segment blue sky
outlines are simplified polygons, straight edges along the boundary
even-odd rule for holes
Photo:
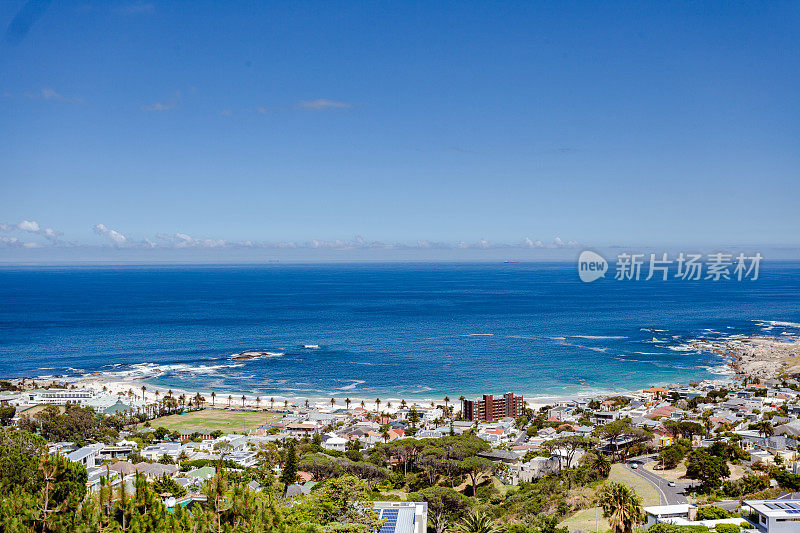
[[[547,249],[614,245],[800,247],[800,70],[800,4],[784,2],[731,3],[533,2],[34,2],[8,1],[0,4],[0,180],[0,257],[24,257],[34,244],[40,257],[77,257],[90,248],[123,249],[126,258],[147,247],[212,249],[293,247],[306,248],[415,247],[483,249],[501,245]]]

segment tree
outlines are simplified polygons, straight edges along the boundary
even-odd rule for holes
[[[461,461],[461,467],[466,474],[470,477],[472,488],[473,489],[472,494],[474,496],[477,490],[477,479],[485,473],[491,473],[495,467],[493,462],[485,458],[475,456],[473,457],[469,457]]]
[[[165,473],[153,480],[153,489],[158,493],[169,493],[176,498],[180,498],[186,494],[186,490],[176,481],[166,473]]]
[[[247,396],[243,395],[241,396],[242,406],[243,407],[244,407],[246,399],[246,397]]]
[[[40,512],[39,520],[42,524],[42,528],[45,532],[50,529],[55,512],[67,516],[76,512],[87,492],[86,482],[88,478],[86,468],[81,464],[72,462],[62,455],[44,457],[39,464],[39,470],[42,481],[42,489],[39,496],[40,500],[39,507]]]
[[[452,528],[454,532],[463,533],[497,533],[502,530],[494,523],[494,521],[485,514],[481,512],[474,512],[476,513],[471,513],[466,516]]]
[[[0,406],[0,425],[4,426],[8,425],[16,413],[16,407],[8,404],[4,404]]]
[[[298,468],[297,467],[297,458],[294,440],[290,440],[285,452],[285,459],[283,469],[280,476],[280,480],[284,485],[284,495],[288,487],[296,481]]]
[[[570,468],[577,451],[581,449],[585,450],[594,447],[598,442],[596,438],[586,437],[575,435],[573,436],[559,437],[548,442],[549,447],[553,450],[560,450],[566,459],[566,468]]]
[[[725,458],[713,456],[704,450],[700,449],[696,449],[689,453],[686,460],[686,476],[700,481],[703,489],[708,490],[718,487],[724,479],[730,476],[730,471]]]
[[[623,419],[619,419],[596,428],[595,431],[598,437],[605,437],[609,439],[611,445],[612,459],[616,459],[618,452],[621,446],[624,451],[620,457],[624,457],[628,448],[634,444],[647,438],[647,435],[642,429],[632,427],[630,417]],[[626,437],[621,444],[620,443],[620,437]]]
[[[225,510],[225,496],[228,490],[229,485],[227,475],[224,469],[221,460],[216,465],[214,476],[209,479],[205,486],[205,493],[210,510],[214,513],[218,532],[222,532],[222,515]]]
[[[641,505],[642,499],[629,487],[623,484],[615,482],[606,482],[598,493],[598,503],[603,511],[603,516],[608,519],[614,533],[632,533],[634,527],[645,520],[644,512]]]
[[[232,399],[232,395],[228,395],[228,408],[230,408],[231,403]]]
[[[433,486],[409,495],[409,500],[425,502],[428,504],[428,517],[436,533],[442,533],[454,522],[460,518],[469,507],[469,499],[459,492],[447,487]]]
[[[418,411],[413,406],[408,413],[408,418],[411,423],[411,428],[416,428],[416,424],[418,423],[420,417]]]
[[[673,444],[663,449],[659,455],[660,461],[666,469],[673,469],[683,460],[687,452],[685,448],[679,444]]]
[[[376,404],[376,415],[379,411],[381,401],[380,398],[376,398],[375,402]]]
[[[372,510],[373,504],[371,497],[371,492],[366,482],[353,476],[344,476],[327,480],[303,499],[293,503],[287,513],[287,523],[292,526],[307,525],[311,524],[328,526],[335,523],[348,524],[361,524],[362,527],[348,531],[363,531],[365,525],[367,531],[379,531],[385,520],[379,519],[376,513]]]
[[[771,422],[767,420],[763,420],[755,424],[755,428],[759,433],[761,435],[765,438],[774,435],[774,428]]]
[[[315,481],[319,481],[333,477],[341,472],[341,468],[338,462],[322,454],[310,454],[304,456],[297,467],[303,471],[313,473]]]
[[[40,485],[37,479],[40,458],[45,455],[47,450],[46,441],[42,438],[24,431],[8,430],[0,430],[0,478],[0,493],[6,494],[14,488],[18,487],[29,493],[34,494],[39,491]]]
[[[346,407],[347,410],[349,410],[351,402],[350,398],[349,397],[344,400]]]
[[[210,397],[211,395],[212,403],[212,407],[214,407],[215,403],[216,392],[212,391]]]

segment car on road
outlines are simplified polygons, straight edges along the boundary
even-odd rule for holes
[[[631,469],[638,469],[638,464],[636,463],[631,463],[630,466]]]
[[[654,465],[653,470],[662,470],[665,468],[661,465],[657,464],[658,465]]]
[[[669,487],[675,487],[676,485],[677,484],[673,481],[669,481],[668,484]]]

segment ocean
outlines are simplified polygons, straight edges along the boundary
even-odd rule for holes
[[[137,375],[154,384],[177,389],[254,394],[264,397],[443,398],[512,391],[529,396],[559,396],[624,391],[658,384],[725,378],[727,371],[719,355],[697,351],[686,344],[693,339],[764,333],[790,339],[800,336],[800,263],[764,263],[757,281],[614,281],[580,282],[574,264],[449,264],[318,264],[313,265],[0,267],[0,377],[72,376],[99,371],[121,376]],[[230,355],[244,351],[271,351],[271,356],[250,360],[230,360]]]

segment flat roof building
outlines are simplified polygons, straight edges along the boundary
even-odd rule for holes
[[[496,398],[492,395],[483,395],[482,399],[466,400],[462,400],[462,412],[464,419],[472,421],[495,421],[507,417],[517,418],[521,415],[524,409],[524,401],[522,396],[515,396],[513,392],[509,392],[500,397]]]
[[[792,500],[748,500],[743,504],[751,509],[748,519],[755,524],[760,532],[765,533],[787,533],[800,531],[800,499]]]

